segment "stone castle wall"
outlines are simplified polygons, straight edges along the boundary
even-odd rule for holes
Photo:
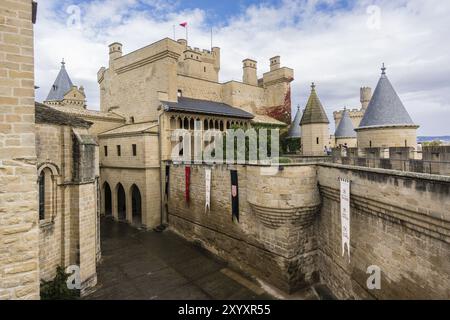
[[[366,169],[330,164],[323,164],[318,167],[318,177],[323,203],[320,215],[317,220],[319,256],[319,269],[321,280],[329,286],[339,299],[450,299],[450,223],[450,178],[427,175],[396,172],[379,169]],[[348,262],[348,256],[342,257],[339,188],[339,177],[351,180],[351,263]],[[381,290],[368,290],[366,284],[369,274],[366,274],[367,268],[373,264],[381,268]]]
[[[45,208],[45,218],[39,222],[39,237],[40,279],[49,281],[54,278],[57,266],[67,267],[71,265],[79,265],[83,289],[96,284],[96,271],[97,237],[99,230],[97,230],[97,183],[94,176],[98,176],[97,167],[96,153],[88,155],[87,146],[75,145],[75,132],[84,135],[88,135],[88,129],[74,129],[68,126],[39,123],[36,127],[37,163],[39,176],[43,171],[45,175],[45,203],[50,202]],[[80,151],[74,152],[74,148],[80,148]],[[82,159],[88,159],[87,163]]]
[[[358,130],[357,133],[357,142],[359,148],[368,148],[387,147],[385,146],[394,147],[411,147],[416,148],[417,144],[417,128],[396,127],[398,128],[393,127],[391,128],[378,128]]]
[[[38,230],[37,193],[36,182],[37,178],[34,121],[34,76],[32,8],[31,1],[18,0],[0,1],[0,217],[0,300],[15,299],[39,299],[39,260],[38,249],[39,235]]]
[[[170,175],[170,190],[168,206],[168,219],[170,228],[190,240],[199,242],[208,249],[228,261],[235,267],[257,276],[261,279],[288,292],[294,291],[300,287],[313,283],[319,278],[316,271],[317,245],[314,236],[313,217],[317,213],[320,202],[314,166],[301,166],[289,168],[290,170],[276,171],[274,175],[260,176],[261,167],[237,166],[239,178],[240,223],[232,222],[230,170],[224,165],[219,165],[212,169],[211,196],[211,211],[205,214],[205,166],[192,166],[191,176],[190,203],[186,203],[184,198],[185,182],[185,166],[172,165]],[[253,179],[259,176],[259,180]]]
[[[261,175],[261,166],[238,166],[240,207],[240,223],[232,222],[231,214],[230,175],[228,166],[216,166],[212,172],[211,212],[205,213],[205,196],[204,165],[192,166],[190,195],[191,201],[188,205],[184,198],[185,182],[183,165],[171,165],[170,192],[168,206],[168,219],[171,229],[192,241],[198,242],[233,265],[287,292],[291,292],[306,285],[319,282],[326,284],[338,298],[370,299],[409,298],[449,298],[450,279],[448,275],[450,256],[450,180],[445,177],[411,174],[380,169],[358,168],[332,164],[287,165],[273,175]],[[351,262],[342,257],[339,194],[339,177],[352,180],[351,253]],[[382,290],[372,291],[367,289],[366,282],[369,276],[366,271],[370,265],[378,265],[382,271]]]

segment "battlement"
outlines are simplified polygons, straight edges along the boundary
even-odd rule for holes
[[[442,146],[438,147],[423,147],[422,150],[416,150],[411,147],[372,148],[336,148],[332,149],[332,158],[333,162],[347,165],[351,165],[374,168],[380,168],[412,172],[433,174],[450,176],[450,146]]]
[[[220,67],[220,48],[216,47],[211,48],[211,50],[188,46],[186,39],[180,39],[176,42],[181,45],[182,53],[179,59],[179,72],[180,74],[210,81],[218,82]]]

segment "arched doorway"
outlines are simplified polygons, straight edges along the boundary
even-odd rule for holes
[[[111,189],[108,183],[106,182],[105,181],[103,189],[104,191],[104,212],[106,216],[111,216],[112,214],[112,194]]]
[[[135,185],[133,185],[131,189],[132,201],[132,223],[135,225],[141,225],[142,223],[142,209],[141,194],[139,188]]]
[[[124,221],[126,220],[126,198],[125,191],[121,183],[119,183],[116,189],[117,189],[117,202],[118,218],[119,220]]]

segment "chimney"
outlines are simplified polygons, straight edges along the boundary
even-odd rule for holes
[[[109,50],[110,66],[111,66],[113,61],[116,59],[121,57],[122,55],[122,44],[117,42],[116,42],[109,45]]]
[[[274,71],[275,70],[280,69],[281,64],[280,63],[280,56],[276,56],[270,59],[270,71]]]
[[[257,62],[253,60],[249,59],[245,59],[244,61],[243,59],[243,83],[251,85],[256,86],[258,85],[257,72]]]
[[[364,111],[367,109],[367,108],[369,104],[372,97],[372,89],[369,87],[363,87],[361,88],[360,89],[360,100],[363,112]]]

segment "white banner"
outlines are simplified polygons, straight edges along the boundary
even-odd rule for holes
[[[342,256],[345,256],[345,245],[347,245],[348,257],[350,263],[350,181],[345,179],[340,178],[340,198],[341,218],[342,240]]]
[[[211,197],[210,199],[211,181],[211,168],[205,168],[205,213],[209,211],[207,210],[210,210],[210,203]]]

